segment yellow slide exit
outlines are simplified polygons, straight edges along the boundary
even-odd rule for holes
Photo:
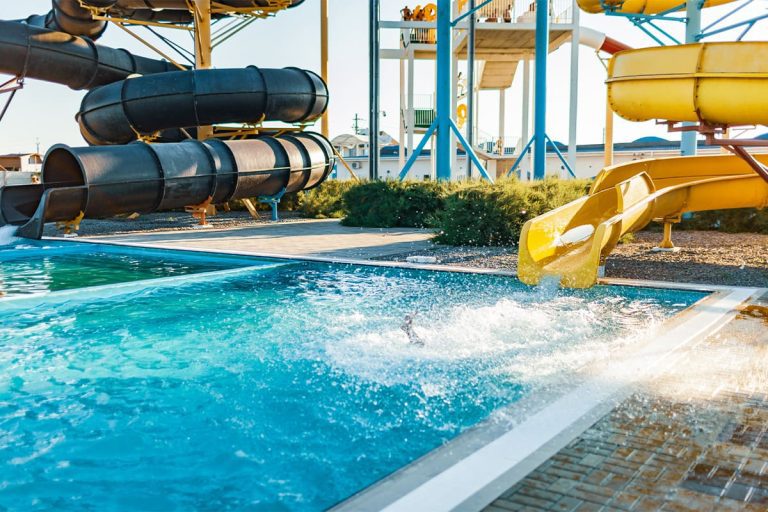
[[[597,177],[587,196],[529,221],[524,226],[520,238],[517,275],[524,283],[537,284],[543,276],[558,276],[563,286],[581,288],[596,284],[600,266],[623,234],[643,229],[651,220],[676,221],[686,212],[749,207],[763,208],[768,206],[768,184],[742,159],[734,155],[716,155],[642,160],[606,168]],[[713,124],[768,124],[768,42],[751,43],[709,43],[624,51],[614,55],[609,67],[608,92],[612,108],[621,116],[632,120],[667,119],[678,121],[703,121]],[[763,164],[768,166],[768,155],[754,155]]]

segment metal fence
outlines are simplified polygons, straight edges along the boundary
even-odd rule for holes
[[[477,18],[480,22],[493,23],[535,23],[536,0],[495,0],[483,7],[478,11]],[[549,0],[549,6],[552,23],[569,23],[572,18],[572,0]]]
[[[479,10],[476,17],[479,23],[515,23],[526,24],[535,23],[536,7],[536,0],[495,0]],[[417,29],[403,29],[401,36],[405,45],[413,43],[418,44],[436,44],[436,29],[419,28]],[[549,0],[551,22],[561,24],[572,23],[572,0]]]

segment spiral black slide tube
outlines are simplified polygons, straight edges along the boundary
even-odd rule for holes
[[[77,117],[83,137],[92,145],[124,144],[135,140],[138,135],[151,135],[164,130],[227,123],[254,123],[264,120],[294,123],[314,120],[325,112],[328,102],[328,92],[325,84],[319,76],[312,72],[296,68],[263,69],[250,66],[246,68],[170,72],[134,78],[93,89],[84,97]]]
[[[66,85],[75,90],[89,89],[122,80],[131,75],[148,75],[176,70],[176,67],[165,61],[136,56],[123,49],[115,49],[96,44],[89,39],[33,26],[22,23],[0,20],[0,73],[26,77]]]

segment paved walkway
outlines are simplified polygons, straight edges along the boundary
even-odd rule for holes
[[[565,511],[690,511],[713,512],[723,510],[767,511],[768,505],[768,301],[766,297],[692,351],[688,358],[652,384],[636,393],[490,505],[485,512],[534,511],[552,510]]]
[[[430,246],[431,231],[426,230],[402,228],[381,229],[377,228],[355,228],[342,226],[338,220],[308,220],[278,224],[260,224],[253,226],[218,230],[210,229],[127,234],[90,237],[101,240],[213,250],[233,250],[246,252],[364,259],[377,258],[408,252],[424,250]]]

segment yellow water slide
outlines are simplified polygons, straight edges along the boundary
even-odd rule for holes
[[[524,283],[536,284],[545,276],[558,276],[563,286],[581,288],[592,286],[597,282],[599,269],[622,235],[641,229],[652,221],[675,222],[685,212],[768,206],[768,182],[758,175],[746,161],[736,155],[680,157],[642,160],[606,168],[598,175],[587,196],[529,221],[524,227],[520,237],[518,275]],[[768,125],[768,42],[743,42],[739,43],[706,43],[668,47],[658,47],[620,52],[613,57],[609,65],[608,92],[610,104],[616,113],[627,119],[641,121],[652,119],[702,122],[713,125]],[[768,155],[754,155],[764,165],[768,165]]]
[[[685,10],[685,3],[679,0],[578,0],[578,4],[581,9],[590,13],[599,13],[609,10],[615,12],[631,14],[656,14],[664,12],[673,12],[676,10]],[[706,0],[702,7],[712,7],[729,3],[736,0]]]

